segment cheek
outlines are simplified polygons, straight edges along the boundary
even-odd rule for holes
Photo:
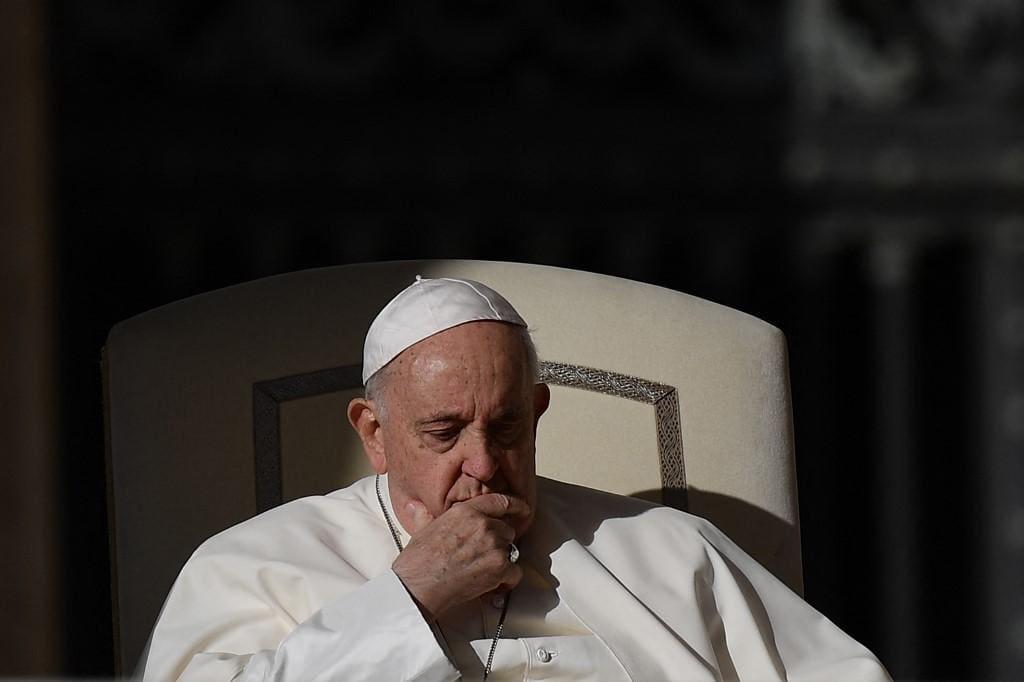
[[[435,515],[444,510],[445,501],[453,487],[461,476],[461,459],[434,451],[421,444],[410,453],[405,472],[408,481],[419,497]]]
[[[535,445],[532,438],[524,438],[519,444],[507,451],[506,457],[510,468],[516,472],[531,473],[535,470]]]
[[[525,498],[532,506],[535,496],[536,485],[535,454],[532,443],[522,447],[506,452],[506,466],[505,471],[508,482],[518,494]]]

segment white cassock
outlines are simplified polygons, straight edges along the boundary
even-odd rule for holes
[[[506,622],[495,652],[489,680],[861,680],[890,679],[873,655],[802,600],[707,521],[673,509],[541,478],[535,523],[519,544],[525,578],[510,595]],[[390,567],[397,554],[370,477],[329,495],[292,501],[220,533],[203,544],[187,562],[166,601],[142,663],[145,679],[248,680],[424,680],[481,679],[502,604],[488,596],[453,609],[436,624],[429,625]],[[397,522],[382,476],[383,497]]]

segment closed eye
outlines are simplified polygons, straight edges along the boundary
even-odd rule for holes
[[[431,448],[440,451],[446,451],[455,445],[462,430],[461,427],[450,426],[445,428],[440,428],[428,429],[421,432],[421,436],[426,444]]]
[[[448,441],[457,438],[460,432],[460,429],[446,429],[448,430],[436,431],[427,431],[426,434],[433,439],[440,441]]]

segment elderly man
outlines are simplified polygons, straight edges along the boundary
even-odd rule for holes
[[[524,321],[506,300],[483,284],[466,280],[419,278],[381,311],[367,335],[364,353],[365,397],[350,402],[348,415],[377,474],[331,494],[290,502],[211,538],[187,562],[166,602],[142,665],[146,679],[259,680],[361,679],[388,680],[512,679],[683,680],[752,679],[888,680],[876,659],[773,577],[706,521],[669,508],[536,477],[534,448],[537,425],[549,402],[548,386],[537,382],[537,358]]]

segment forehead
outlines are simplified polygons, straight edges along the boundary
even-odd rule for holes
[[[503,400],[523,394],[527,385],[527,355],[521,334],[517,327],[502,322],[481,321],[463,324],[429,337],[407,349],[396,358],[391,367],[393,386],[392,399],[429,399],[433,402],[450,402],[465,398]]]

